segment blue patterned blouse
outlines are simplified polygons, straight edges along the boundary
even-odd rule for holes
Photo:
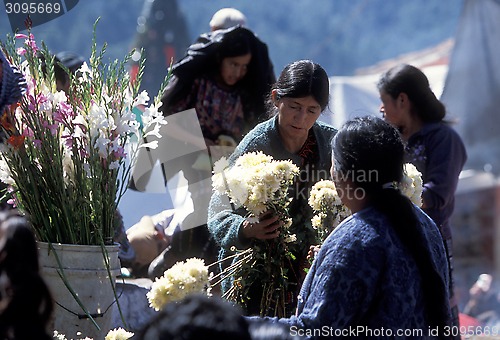
[[[366,208],[347,219],[332,232],[321,248],[302,286],[296,315],[288,319],[279,319],[280,323],[289,324],[291,333],[306,335],[310,338],[326,338],[340,336],[358,336],[365,338],[378,334],[382,338],[398,338],[397,334],[404,332],[404,338],[424,338],[433,335],[426,317],[421,278],[415,262],[405,247],[401,243],[393,229],[389,227],[386,217],[373,208]],[[444,246],[439,231],[430,218],[415,206],[418,218],[422,226],[421,231],[428,243],[422,246],[432,253],[433,265],[441,277],[443,286],[448,287],[448,268]],[[449,306],[447,296],[436,302]]]

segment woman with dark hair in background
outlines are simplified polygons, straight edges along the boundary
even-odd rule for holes
[[[0,339],[53,339],[47,332],[46,328],[50,319],[53,307],[51,294],[39,272],[38,251],[34,235],[25,218],[17,214],[15,210],[0,212]]]
[[[290,325],[291,332],[316,339],[346,336],[358,336],[362,338],[423,338],[436,337],[447,338],[447,332],[452,333],[448,293],[448,267],[445,249],[438,229],[433,221],[396,188],[395,183],[401,181],[403,174],[404,145],[397,130],[379,118],[368,116],[348,121],[335,135],[333,143],[333,160],[332,175],[343,202],[354,214],[344,220],[326,239],[316,256],[300,292],[297,314],[288,319],[273,320]]]
[[[229,159],[230,166],[234,164],[238,157],[248,152],[261,151],[277,160],[290,160],[300,168],[300,174],[289,190],[290,203],[289,211],[292,218],[291,233],[296,233],[298,241],[288,245],[295,258],[285,270],[288,276],[289,286],[286,294],[288,303],[286,309],[290,316],[294,311],[297,303],[296,298],[300,285],[305,274],[304,269],[308,264],[306,259],[309,248],[314,242],[314,232],[310,221],[313,214],[308,202],[310,188],[318,181],[330,178],[329,170],[331,166],[331,152],[330,143],[336,131],[333,127],[317,120],[329,103],[329,81],[327,73],[320,65],[309,60],[301,60],[289,64],[284,68],[269,94],[268,111],[271,118],[259,124],[245,136]],[[235,210],[223,203],[225,198],[215,192],[210,202],[208,228],[220,247],[219,260],[233,253],[229,250],[234,246],[239,249],[244,249],[277,237],[282,224],[278,217],[269,211],[262,214],[257,223],[250,223],[244,216],[248,213],[243,207]],[[259,283],[250,288],[252,295],[246,307],[246,313],[252,315],[259,314],[262,289]],[[223,284],[222,290],[227,291],[232,283],[227,279]],[[266,316],[272,311],[264,311]]]
[[[402,64],[389,70],[381,76],[378,85],[382,103],[381,110],[386,120],[397,128],[406,144],[405,149],[405,161],[414,164],[422,174],[423,186],[423,204],[422,208],[434,221],[439,228],[448,253],[450,272],[450,303],[454,314],[455,324],[458,325],[458,307],[453,292],[452,233],[449,223],[449,219],[453,212],[455,199],[455,193],[460,173],[467,159],[465,147],[460,137],[445,120],[446,112],[445,106],[438,100],[430,88],[428,79],[422,71],[412,65]]]
[[[275,77],[269,57],[267,47],[252,31],[239,26],[235,26],[230,28],[202,34],[194,44],[189,47],[185,57],[171,67],[172,76],[163,94],[161,111],[166,115],[172,114],[195,107],[203,134],[208,144],[215,144],[219,135],[224,134],[238,142],[243,136],[265,112],[265,99],[270,87],[275,82]]]

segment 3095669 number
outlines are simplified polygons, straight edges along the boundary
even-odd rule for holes
[[[51,2],[41,3],[43,2],[5,2],[6,14],[53,14],[51,13],[59,14],[62,10],[60,2],[49,3]]]

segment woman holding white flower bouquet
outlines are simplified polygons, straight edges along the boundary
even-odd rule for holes
[[[332,126],[316,121],[327,106],[329,98],[329,83],[327,74],[321,66],[309,60],[300,60],[287,65],[272,88],[268,102],[268,111],[272,117],[268,120],[258,125],[245,136],[229,159],[229,166],[233,166],[241,156],[254,152],[262,152],[263,163],[268,156],[278,161],[290,160],[298,169],[298,175],[288,189],[287,211],[290,212],[291,222],[268,206],[252,219],[247,219],[248,209],[230,206],[225,194],[215,190],[210,203],[208,227],[221,248],[218,259],[223,259],[234,252],[230,249],[253,249],[252,269],[239,275],[244,279],[235,281],[228,279],[223,282],[222,289],[227,297],[235,289],[243,291],[241,299],[237,299],[244,307],[247,314],[274,315],[284,316],[292,314],[297,303],[296,298],[302,280],[305,275],[306,257],[310,246],[314,244],[315,234],[311,224],[312,210],[308,204],[309,190],[318,180],[330,178],[329,170],[331,165],[331,154],[330,143],[336,131]],[[274,296],[265,295],[262,288],[266,283],[276,278],[281,278],[283,285],[279,293],[285,296],[284,306],[279,304]],[[268,258],[264,255],[263,249],[273,244],[284,245],[286,255]],[[222,269],[228,267],[230,263],[222,262]],[[236,257],[232,264],[238,263],[240,259]],[[286,261],[283,267],[280,261]]]
[[[333,330],[330,337],[340,333],[346,335],[351,330],[355,330],[360,338],[368,338],[376,332],[382,338],[394,338],[399,331],[416,338],[444,338],[443,330],[451,326],[451,312],[448,299],[448,267],[445,249],[438,229],[432,220],[393,184],[403,179],[404,146],[397,130],[379,118],[368,116],[348,121],[335,136],[333,143],[334,165],[332,169],[332,176],[338,189],[342,192],[341,200],[353,213],[328,236],[316,257],[301,288],[297,314],[287,319],[274,320],[302,330],[301,334],[313,339],[322,338],[317,331],[326,327]]]

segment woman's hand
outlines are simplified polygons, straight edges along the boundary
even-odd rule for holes
[[[254,238],[262,240],[268,239],[272,239],[278,237],[280,233],[279,229],[283,224],[283,223],[278,216],[274,215],[272,211],[267,211],[258,216],[258,222],[250,223],[247,219],[243,223],[241,233],[246,238]]]

